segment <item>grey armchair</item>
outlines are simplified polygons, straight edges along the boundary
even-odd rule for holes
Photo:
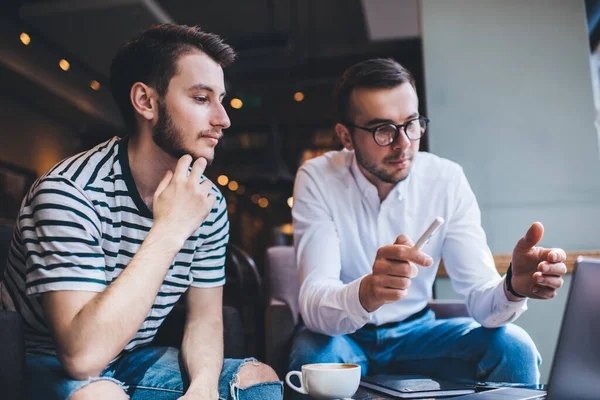
[[[299,321],[299,307],[298,303],[299,287],[294,250],[293,246],[276,246],[267,249],[265,271],[267,291],[269,297],[265,317],[265,353],[266,363],[273,367],[280,377],[284,377],[287,371],[289,354],[295,329]],[[455,317],[469,316],[464,302],[450,301],[430,300],[429,305],[439,319]]]
[[[0,309],[0,387],[2,391],[2,398],[8,400],[24,399],[24,374],[25,362],[24,339],[24,327],[19,314],[14,312],[4,311]],[[0,283],[2,282],[10,241],[12,236],[13,228],[5,225],[0,225]]]

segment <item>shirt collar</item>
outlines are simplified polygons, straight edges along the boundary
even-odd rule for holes
[[[358,166],[356,154],[353,152],[350,168],[351,173],[357,185],[362,196],[365,197],[371,192],[377,195],[377,189],[364,175]],[[402,199],[415,166],[416,154],[411,167],[411,172],[407,178],[397,184],[388,195],[388,199],[391,196],[395,196],[398,200]]]

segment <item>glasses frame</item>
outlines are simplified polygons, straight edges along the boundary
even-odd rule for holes
[[[400,133],[400,129],[403,130],[407,138],[411,141],[415,141],[419,140],[424,136],[426,132],[426,128],[422,130],[422,134],[419,138],[415,139],[410,138],[407,131],[407,126],[416,120],[423,121],[427,124],[429,124],[430,120],[429,118],[421,116],[421,117],[411,119],[403,124],[385,123],[380,124],[372,128],[365,127],[359,126],[349,122],[345,122],[344,124],[349,126],[355,128],[361,129],[371,133],[373,137],[374,142],[381,147],[385,147],[389,146],[396,141]],[[383,126],[393,126],[396,131],[394,136],[391,142],[387,144],[380,144],[375,138],[376,131]]]

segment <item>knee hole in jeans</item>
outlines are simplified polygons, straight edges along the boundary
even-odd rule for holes
[[[259,383],[276,382],[280,380],[274,370],[269,366],[256,361],[246,363],[241,366],[237,376],[236,377],[236,383],[241,388],[245,388]]]

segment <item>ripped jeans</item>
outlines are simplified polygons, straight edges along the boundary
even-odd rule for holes
[[[95,381],[108,380],[120,385],[132,400],[174,400],[180,398],[189,383],[185,370],[180,364],[178,349],[167,347],[142,347],[130,353],[126,353],[108,366],[99,377],[83,381],[70,379],[64,371],[57,357],[48,355],[34,354],[27,354],[26,360],[27,380],[26,388],[29,400],[68,400],[78,390]],[[219,400],[259,400],[282,399],[283,391],[282,382],[271,382],[252,385],[242,389],[238,385],[238,372],[243,364],[257,361],[249,357],[249,359],[224,359],[219,382]]]

